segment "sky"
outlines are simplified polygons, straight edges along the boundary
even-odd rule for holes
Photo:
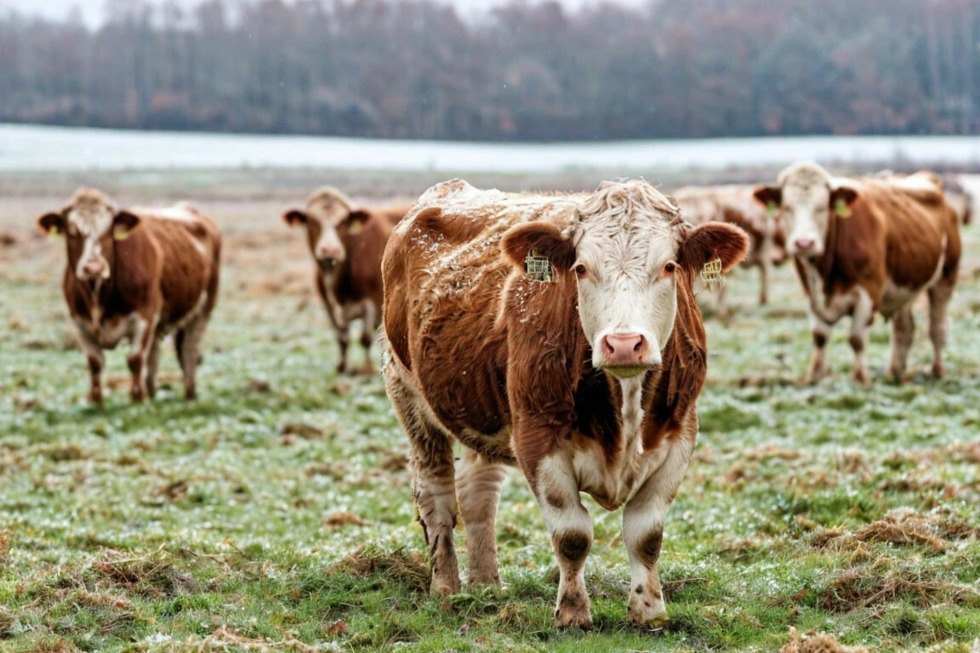
[[[46,18],[59,20],[67,17],[72,7],[78,6],[86,23],[90,26],[97,26],[101,19],[104,0],[0,0],[0,13],[12,9],[24,15],[34,15]],[[455,5],[462,14],[476,13],[506,3],[510,0],[437,0],[442,3]],[[597,4],[601,0],[557,0],[571,11],[584,5]],[[647,0],[605,0],[622,5],[636,7],[643,6]],[[195,6],[202,0],[177,0],[180,5],[190,8]],[[150,0],[155,4],[162,4],[162,0]],[[526,0],[532,4],[542,0]],[[284,0],[289,4],[293,0]]]

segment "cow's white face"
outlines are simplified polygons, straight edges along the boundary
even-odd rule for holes
[[[849,215],[849,206],[858,196],[857,191],[843,179],[833,177],[819,165],[809,162],[802,162],[791,165],[780,173],[777,186],[758,188],[754,194],[758,201],[779,207],[786,234],[786,250],[789,255],[805,258],[820,256],[825,252],[829,224],[835,213],[841,217]]]
[[[618,376],[632,376],[661,362],[661,353],[671,333],[677,306],[675,280],[679,239],[676,226],[671,226],[672,214],[650,216],[641,215],[583,216],[573,269],[577,278],[579,315],[584,332],[593,349],[592,361],[595,367],[608,369]]]
[[[304,210],[291,210],[283,215],[283,219],[292,226],[306,225],[308,245],[313,256],[322,269],[328,271],[345,261],[347,252],[340,233],[348,228],[347,224],[354,214],[361,212],[352,212],[348,199],[331,188],[329,191],[318,191],[311,196]]]
[[[742,261],[748,246],[748,238],[739,228],[713,221],[694,227],[684,222],[674,204],[644,181],[605,184],[581,205],[564,230],[550,223],[532,222],[514,227],[503,236],[502,248],[514,263],[522,269],[528,252],[547,257],[563,282],[576,283],[579,319],[584,333],[592,348],[592,365],[625,379],[659,364],[675,323],[678,283],[690,284],[707,262],[717,260],[724,271]]]
[[[67,236],[70,241],[76,241],[80,246],[78,258],[74,265],[74,270],[77,278],[83,281],[105,280],[110,277],[110,265],[103,252],[110,234],[116,212],[114,207],[102,202],[78,202],[69,209],[66,216]]]

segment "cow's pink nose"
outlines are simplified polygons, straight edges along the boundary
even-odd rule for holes
[[[615,333],[604,336],[602,343],[604,356],[607,366],[632,366],[645,365],[644,361],[648,353],[648,342],[640,333]]]
[[[101,275],[104,269],[104,265],[102,261],[98,259],[89,259],[83,267],[84,272],[89,276],[93,277]]]
[[[344,252],[341,249],[322,247],[317,250],[316,255],[318,259],[329,261],[338,261],[342,260],[344,256]]]
[[[795,244],[798,251],[808,251],[812,249],[815,244],[815,240],[811,238],[800,238],[795,240]]]

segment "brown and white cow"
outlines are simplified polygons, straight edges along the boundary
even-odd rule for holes
[[[749,243],[740,229],[717,222],[696,226],[683,222],[675,205],[646,182],[603,183],[594,193],[574,195],[519,195],[476,189],[459,179],[432,186],[396,230],[385,252],[384,371],[387,392],[410,441],[415,500],[431,555],[431,593],[452,594],[461,588],[453,537],[458,505],[465,525],[469,584],[499,584],[494,523],[506,464],[519,464],[537,500],[549,531],[561,574],[555,616],[557,625],[588,628],[593,624],[582,570],[593,540],[593,525],[578,493],[586,492],[609,511],[625,506],[623,532],[630,562],[629,621],[639,625],[658,624],[667,618],[657,566],[666,514],[689,464],[698,431],[696,403],[705,378],[707,359],[704,326],[694,298],[693,282],[706,263],[718,261],[726,271],[741,260]],[[454,460],[453,438],[465,445],[459,461]]]
[[[323,187],[314,191],[308,198],[304,209],[290,209],[281,216],[289,226],[305,226],[308,244],[315,261],[315,284],[337,337],[340,350],[339,372],[346,372],[350,325],[355,319],[363,320],[360,341],[365,351],[364,373],[371,373],[373,369],[369,352],[379,325],[382,300],[381,261],[385,245],[393,228],[409,209],[409,205],[371,208],[355,208],[346,195],[332,187]]]
[[[759,267],[760,279],[759,305],[768,304],[768,290],[773,266],[781,264],[787,259],[785,248],[785,237],[781,223],[753,198],[755,186],[734,184],[713,186],[687,186],[679,189],[672,194],[687,221],[697,224],[712,221],[726,222],[740,227],[750,237],[750,246],[742,267]],[[718,292],[719,314],[727,315],[728,311],[724,295],[725,285],[720,285]]]
[[[185,397],[196,398],[195,374],[201,359],[201,341],[217,299],[221,240],[217,225],[198,210],[185,204],[167,208],[120,208],[100,190],[80,187],[62,210],[38,217],[38,227],[48,234],[65,233],[67,261],[62,284],[64,296],[88,361],[91,379],[90,401],[102,404],[101,374],[104,366],[103,350],[115,348],[125,337],[132,343],[127,362],[132,375],[130,395],[135,402],[154,395],[160,340],[173,331],[176,351],[183,374]]]
[[[787,252],[794,257],[798,275],[808,298],[815,349],[805,378],[811,382],[825,374],[824,350],[832,325],[846,315],[852,316],[850,344],[855,354],[854,378],[863,384],[869,381],[865,357],[869,328],[876,312],[892,320],[892,349],[888,375],[900,380],[906,368],[906,358],[913,339],[914,322],[911,310],[914,299],[925,290],[929,299],[929,332],[934,351],[933,376],[944,376],[942,353],[946,337],[946,312],[956,281],[961,249],[957,215],[944,199],[941,183],[934,175],[922,173],[902,178],[867,177],[858,179],[834,177],[814,162],[799,162],[781,171],[776,186],[757,188],[755,196],[762,203],[780,207],[787,234]]]

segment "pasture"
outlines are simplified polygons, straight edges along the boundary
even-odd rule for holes
[[[239,171],[233,174],[195,173],[11,174],[0,185],[0,246],[0,650],[15,652],[118,651],[761,651],[850,650],[980,652],[980,232],[966,226],[960,284],[952,304],[946,380],[926,377],[932,359],[921,311],[906,384],[883,382],[890,328],[878,318],[867,355],[874,382],[866,388],[851,382],[852,357],[843,323],[827,348],[831,375],[813,387],[800,384],[812,348],[806,315],[791,266],[777,267],[768,307],[758,307],[756,271],[736,271],[728,281],[733,314],[726,325],[711,316],[712,296],[703,292],[710,355],[708,382],[700,400],[701,434],[694,460],[668,517],[660,565],[671,622],[654,633],[625,626],[629,572],[620,533],[621,517],[587,501],[597,527],[586,573],[596,627],[591,633],[556,631],[551,623],[558,575],[542,518],[517,469],[507,476],[497,522],[503,588],[436,599],[428,597],[426,547],[412,504],[406,442],[377,377],[337,377],[334,338],[312,288],[313,270],[303,238],[280,222],[281,211],[327,180],[364,199],[416,194],[441,177],[370,175],[365,178]],[[105,408],[88,406],[86,363],[70,331],[60,290],[64,242],[34,235],[33,217],[62,204],[80,181],[100,185],[123,204],[195,199],[225,230],[222,292],[206,338],[196,403],[182,401],[178,367],[169,342],[163,349],[157,400],[132,406],[123,349],[107,355]],[[502,176],[470,179],[478,185],[594,187],[599,180],[583,172],[560,180]]]

